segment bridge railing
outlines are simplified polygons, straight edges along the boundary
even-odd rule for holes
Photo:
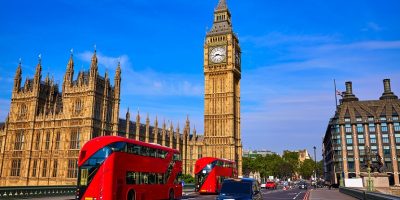
[[[398,196],[389,195],[381,193],[374,192],[370,192],[362,190],[352,188],[340,187],[339,190],[340,192],[356,198],[362,200],[400,200],[400,197]]]
[[[21,186],[23,187],[17,186],[19,187],[0,187],[0,199],[4,199],[7,198],[9,199],[29,197],[51,196],[65,196],[74,195],[76,191],[76,186]]]

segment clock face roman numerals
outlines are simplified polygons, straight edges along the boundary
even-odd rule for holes
[[[220,63],[224,61],[226,57],[226,47],[222,46],[220,46],[212,48],[210,54],[209,53],[210,60],[214,63]]]

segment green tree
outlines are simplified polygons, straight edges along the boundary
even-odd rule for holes
[[[243,174],[247,176],[248,175],[252,172],[255,172],[256,171],[254,161],[254,159],[246,157],[243,157],[242,164],[242,168]]]
[[[248,175],[252,172],[259,172],[262,178],[267,178],[270,176],[281,178],[289,178],[293,176],[295,172],[297,172],[299,168],[298,153],[296,152],[285,152],[282,157],[276,154],[269,155],[263,156],[259,155],[254,158],[243,158],[243,164],[242,166],[244,175]]]
[[[315,162],[311,159],[305,159],[300,165],[299,170],[299,174],[305,179],[309,179],[313,174],[315,166]]]
[[[300,167],[299,157],[299,153],[297,152],[296,152],[285,151],[282,157],[285,161],[289,162],[292,166],[293,172],[298,172],[298,168]]]
[[[182,176],[182,180],[186,183],[194,183],[194,178],[189,174],[183,174]]]
[[[323,166],[324,166],[324,162],[325,161],[321,160],[317,162],[317,173],[318,177],[323,177],[324,173]]]

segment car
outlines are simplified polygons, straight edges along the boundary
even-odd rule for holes
[[[277,187],[276,183],[272,181],[268,181],[266,184],[266,189],[276,189]]]
[[[299,189],[307,189],[307,184],[304,182],[300,182],[298,185]]]
[[[261,185],[262,186],[260,187],[265,189],[266,187],[266,183],[262,183]]]
[[[240,200],[250,200],[248,199],[257,200],[261,200],[263,199],[258,182],[254,179],[250,178],[242,178],[240,179],[225,179],[223,183],[219,194],[216,198],[216,200],[233,200],[231,199]]]

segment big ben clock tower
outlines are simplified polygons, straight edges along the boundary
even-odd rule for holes
[[[204,141],[207,156],[229,159],[237,163],[238,171],[238,175],[242,175],[242,147],[240,129],[240,90],[241,68],[241,52],[237,35],[233,31],[231,19],[231,14],[226,5],[226,0],[220,0],[214,12],[214,19],[212,28],[207,32],[204,47],[204,68],[205,82]]]

